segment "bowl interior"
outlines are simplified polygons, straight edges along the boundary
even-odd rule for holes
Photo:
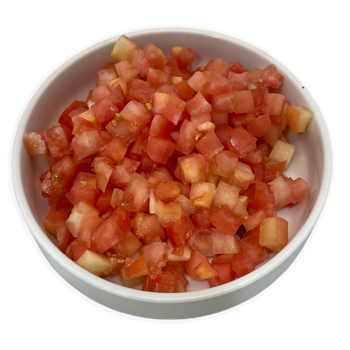
[[[272,63],[276,65],[277,70],[284,75],[284,82],[281,91],[287,98],[287,103],[306,106],[315,112],[315,117],[308,129],[307,133],[297,135],[289,132],[290,141],[297,147],[291,164],[286,174],[294,178],[301,177],[309,183],[311,190],[311,195],[295,207],[280,210],[278,214],[289,221],[289,232],[291,243],[301,234],[305,236],[300,242],[304,240],[310,232],[302,232],[302,228],[310,218],[310,214],[316,210],[320,212],[322,205],[315,208],[323,182],[325,173],[326,150],[329,146],[323,135],[327,135],[321,113],[306,88],[281,64],[266,53],[238,40],[221,35],[191,30],[152,30],[127,34],[142,47],[151,43],[162,49],[167,56],[173,46],[191,47],[196,53],[194,67],[207,63],[210,58],[222,58],[225,63],[231,61],[240,62],[249,70],[256,67],[263,68]],[[23,132],[39,131],[46,130],[58,123],[58,119],[63,110],[75,99],[85,100],[90,90],[95,87],[97,71],[113,60],[110,55],[117,37],[100,43],[82,52],[65,63],[47,79],[35,94],[26,109],[19,126],[15,141],[13,166],[14,170],[14,183],[17,197],[22,211],[26,220],[30,225],[32,233],[39,243],[47,245],[47,237],[56,245],[55,238],[45,232],[42,226],[49,209],[47,202],[42,196],[38,188],[40,184],[39,176],[48,169],[45,157],[29,157],[22,143]],[[189,290],[197,290],[209,287],[207,282],[193,283]],[[319,213],[315,213],[313,221],[315,221]],[[311,222],[309,228],[313,226],[315,222]],[[277,255],[284,255],[283,251]]]

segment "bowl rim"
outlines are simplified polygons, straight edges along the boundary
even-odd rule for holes
[[[20,154],[23,146],[22,141],[23,133],[32,109],[42,94],[55,78],[59,75],[68,67],[88,54],[105,46],[113,44],[123,34],[119,34],[90,46],[71,57],[50,74],[42,83],[30,99],[23,112],[17,127],[16,135],[13,141],[11,166],[13,187],[18,206],[31,233],[38,244],[43,249],[59,264],[76,277],[93,286],[106,292],[133,300],[156,303],[183,303],[214,298],[243,288],[257,281],[274,270],[296,251],[301,244],[306,240],[316,223],[325,205],[331,183],[332,167],[332,156],[330,139],[326,124],[321,111],[315,100],[307,89],[304,90],[305,97],[313,106],[322,138],[321,139],[324,151],[324,173],[317,200],[305,223],[287,246],[270,260],[254,271],[245,276],[223,285],[199,291],[172,294],[148,292],[133,289],[118,285],[96,276],[83,269],[60,251],[44,232],[42,227],[37,223],[31,211],[24,194],[22,182],[18,169],[20,168]],[[170,33],[174,32],[194,34],[221,39],[233,43],[267,58],[272,63],[278,63],[279,70],[295,85],[302,85],[300,81],[281,61],[276,59],[262,49],[245,41],[226,34],[200,29],[177,27],[167,27],[165,28],[153,28],[134,31],[124,34],[132,38],[142,35],[147,35],[157,33]]]

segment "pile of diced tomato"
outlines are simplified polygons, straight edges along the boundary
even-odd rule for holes
[[[284,174],[292,159],[295,147],[289,143],[286,134],[289,128],[296,133],[305,132],[314,114],[307,107],[288,105],[286,97],[278,91],[284,79],[272,64],[262,69],[247,70],[241,63],[232,61],[225,63],[219,58],[209,60],[207,64],[192,70],[194,51],[190,48],[173,47],[169,58],[159,48],[151,44],[142,49],[128,37],[122,35],[115,45],[111,55],[120,62],[111,62],[97,72],[96,88],[90,91],[85,102],[75,100],[62,112],[57,125],[46,131],[25,133],[23,140],[29,155],[43,154],[47,157],[49,169],[40,176],[40,190],[51,208],[44,224],[45,229],[56,236],[59,249],[79,265],[98,276],[119,274],[123,285],[130,287],[143,283],[143,291],[164,292],[186,292],[189,278],[209,281],[210,287],[221,285],[252,272],[256,266],[268,259],[271,252],[283,249],[288,244],[288,222],[275,213],[280,208],[294,205],[310,193],[309,185],[302,178],[292,179]]]

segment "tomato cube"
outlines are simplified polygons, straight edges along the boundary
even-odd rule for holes
[[[186,109],[191,116],[202,115],[200,114],[210,113],[212,109],[212,106],[208,103],[200,91],[194,97],[186,102]]]
[[[234,271],[232,269],[232,264],[230,263],[213,263],[212,261],[211,265],[213,269],[217,272],[217,275],[207,280],[209,281],[210,287],[213,287],[228,283],[234,280],[236,275]]]
[[[288,124],[290,128],[293,132],[298,133],[305,132],[307,128],[311,122],[314,115],[312,111],[307,108],[303,106],[289,106],[287,114],[288,122]]]
[[[202,280],[207,279],[214,277],[217,273],[211,266],[208,260],[204,254],[196,250],[193,250],[191,256],[190,260],[187,262],[185,262],[185,266],[186,270],[191,277],[191,278],[196,279]]]
[[[195,183],[191,185],[190,199],[193,205],[197,208],[205,208],[210,209],[213,203],[214,196],[216,188],[215,184],[210,183],[206,182],[198,182],[200,183]]]
[[[102,86],[108,88],[109,85],[108,84],[109,82],[115,79],[117,79],[117,75],[115,70],[113,66],[112,68],[100,70],[97,73],[97,79],[96,86],[98,87]],[[96,101],[93,99],[94,102],[98,102]]]
[[[125,60],[115,64],[115,69],[118,75],[118,77],[123,78],[126,82],[127,83],[131,82],[133,79],[137,78],[138,74],[138,70],[132,65],[131,61],[127,60]]]
[[[122,200],[122,205],[124,209],[130,211],[135,212],[143,210],[147,204],[151,191],[152,185],[140,175],[135,172],[130,178],[130,180],[124,192]]]
[[[113,220],[109,218],[101,223],[94,231],[92,234],[92,248],[99,253],[103,253],[121,241],[125,235],[123,232]]]
[[[151,160],[158,163],[165,164],[169,161],[168,160],[172,154],[174,149],[173,143],[169,140],[164,139],[157,137],[150,136],[148,140],[146,151]]]
[[[254,104],[253,96],[250,90],[245,90],[247,91],[233,91],[233,98],[235,106],[234,107],[234,112],[237,113],[248,113],[253,112],[255,107]]]
[[[192,222],[190,218],[185,213],[181,216],[180,220],[175,221],[175,222],[166,228],[167,233],[171,243],[174,247],[178,247],[183,245],[187,242],[184,241],[194,232],[194,227]]]
[[[309,193],[310,195],[310,188],[306,181],[301,178],[296,178],[298,179],[293,180],[290,178],[285,178],[286,182],[287,182],[291,189],[292,203],[296,203],[300,201],[305,198]]]
[[[29,133],[25,133],[23,137],[23,141],[29,155],[47,154],[47,150],[46,143],[44,137],[43,132],[33,132]]]
[[[208,241],[201,236],[196,233],[193,233],[186,241],[189,246],[193,249],[197,250],[204,254],[210,249],[211,245]]]
[[[175,182],[171,180],[166,180],[166,181],[158,183],[154,186],[154,193],[155,197],[165,203],[168,203],[173,201],[178,197],[180,193],[180,189],[179,185]]]
[[[217,229],[223,233],[229,234],[233,234],[237,232],[238,229],[244,221],[241,217],[239,217],[232,213],[231,209],[226,205],[224,205],[220,208],[213,214],[210,217],[212,223]]]
[[[97,178],[95,174],[84,173],[80,172],[77,176],[72,187],[71,192],[71,200],[73,204],[77,204],[81,201],[84,201],[93,205],[96,203],[97,195],[99,190],[97,186]]]
[[[109,155],[113,160],[115,164],[119,163],[124,157],[126,153],[128,148],[127,144],[123,140],[115,138],[114,138],[106,145],[106,149]]]
[[[150,113],[142,103],[135,101],[130,101],[120,113],[121,116],[132,124],[133,125],[129,126],[129,130],[133,132],[134,131],[141,128],[151,120],[151,115]]]
[[[233,153],[239,158],[240,158],[244,157],[256,147],[256,141],[257,139],[248,131],[242,127],[238,126],[231,131],[228,138],[228,144],[229,150]]]
[[[45,132],[43,132],[43,136],[46,143],[46,145],[50,155],[54,158],[59,158],[70,153],[71,152],[69,142],[66,134],[62,127],[63,126],[57,125],[50,129]]]
[[[241,250],[238,239],[237,239],[235,235],[227,234],[221,232],[217,230],[213,230],[212,236],[211,234],[212,240],[213,250],[214,254],[234,254],[240,252]]]
[[[291,189],[287,182],[286,182],[282,176],[281,176],[270,182],[269,183],[271,189],[274,194],[275,200],[275,209],[278,209],[287,205],[291,202],[292,202],[292,194]]]
[[[260,245],[273,250],[281,250],[287,245],[288,241],[288,222],[284,219],[280,217],[275,217],[271,218],[267,218],[263,220],[260,226],[260,236],[259,241]]]
[[[255,269],[253,262],[249,255],[245,253],[237,252],[239,253],[234,254],[232,260],[232,267],[233,271],[237,274],[238,277],[242,277],[247,274],[251,272]]]
[[[222,181],[220,181],[215,192],[214,199],[214,206],[215,208],[219,208],[224,205],[226,205],[232,210],[233,210],[236,204],[239,195],[240,189],[240,188],[234,185],[230,185]]]
[[[229,91],[231,86],[231,82],[220,74],[217,73],[213,71],[209,71],[207,74],[207,78],[201,90],[203,93],[212,95],[216,95],[224,93]]]
[[[198,152],[202,154],[206,159],[207,161],[211,161],[214,157],[214,156],[220,152],[224,149],[224,147],[217,136],[213,130],[209,130],[206,135],[197,142],[195,146]]]
[[[250,133],[256,137],[261,137],[267,133],[268,133],[271,127],[271,121],[270,117],[268,113],[265,114],[260,116],[250,124],[248,125],[247,129]]]
[[[168,251],[170,250],[169,246],[165,243],[157,242],[149,244],[144,247],[144,254],[148,271],[148,275],[153,279],[160,275],[162,271],[162,267],[166,265],[166,260]]]
[[[143,49],[145,56],[152,67],[158,69],[162,69],[166,64],[168,60],[166,56],[164,54],[162,50],[152,44],[148,44]]]
[[[261,71],[260,77],[257,83],[256,84],[262,85],[268,88],[272,88],[277,89],[279,88],[283,81],[283,77],[280,73],[276,72],[276,68],[274,64],[271,64]]]
[[[173,125],[168,119],[164,117],[160,114],[157,114],[153,117],[149,133],[152,136],[157,137],[165,139],[169,138],[170,134],[171,133],[173,129]]]
[[[208,167],[207,163],[202,155],[196,154],[190,154],[190,155],[178,158],[179,171],[185,183],[190,183],[203,182],[206,180],[208,172]]]
[[[131,177],[136,171],[140,164],[140,162],[124,157],[121,162],[114,167],[111,177],[111,183],[119,187],[126,187],[130,181]]]
[[[180,128],[179,138],[175,147],[175,149],[187,155],[187,154],[191,153],[194,147],[195,143],[195,137],[197,132],[196,127],[196,125],[190,121],[186,120],[185,119]]]
[[[175,125],[177,125],[186,106],[186,102],[182,100],[174,95],[170,95],[169,99],[163,111],[163,116],[165,117]]]
[[[279,93],[269,93],[265,95],[264,104],[264,111],[268,113],[272,116],[277,117],[281,116],[282,113],[286,102],[286,97],[283,95]]]

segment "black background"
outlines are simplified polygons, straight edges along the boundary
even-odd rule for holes
[[[165,323],[128,320],[99,309],[78,296],[65,286],[47,267],[37,252],[19,219],[9,190],[8,198],[8,330],[16,334],[15,344],[19,346],[32,344],[39,348],[55,344],[70,348],[76,345],[92,347],[94,342],[100,347],[127,348],[150,347],[156,349],[174,348],[179,349],[213,349],[231,341],[255,327],[270,315],[289,298],[312,298],[334,274],[334,186],[333,182],[324,214],[317,228],[304,251],[287,273],[260,297],[237,310],[207,320],[187,323]],[[95,42],[119,32],[146,26],[121,25],[97,26],[12,26],[8,27],[8,159],[10,153],[13,131],[22,109],[31,93],[49,72],[71,56]],[[318,104],[326,120],[334,148],[334,39],[335,33],[333,25],[308,25],[274,26],[230,25],[220,26],[196,25],[195,27],[213,30],[231,35],[255,45],[269,53],[290,69],[308,89]],[[43,340],[45,333],[49,335],[50,344]],[[317,38],[326,38],[326,42],[321,43]],[[28,343],[28,336],[35,338]],[[45,39],[48,32],[50,40]]]

